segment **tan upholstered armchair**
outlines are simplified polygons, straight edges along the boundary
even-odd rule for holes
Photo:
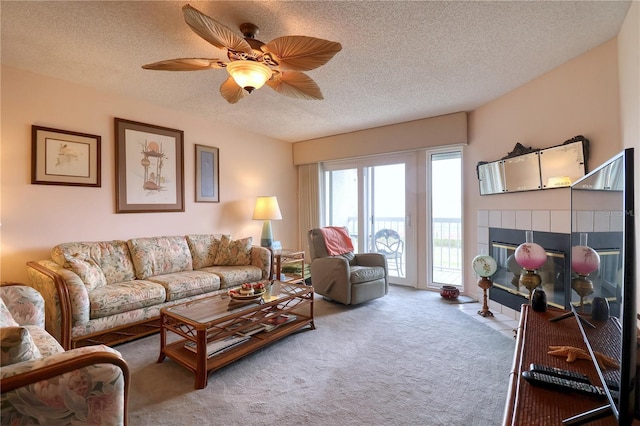
[[[319,227],[308,231],[308,239],[311,262],[311,282],[316,293],[321,295],[328,299],[348,305],[354,305],[385,296],[388,292],[388,277],[387,262],[384,255],[377,253],[368,253],[356,254],[352,251],[341,254],[330,255],[326,245],[324,234]]]

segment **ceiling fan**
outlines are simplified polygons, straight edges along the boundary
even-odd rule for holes
[[[230,103],[235,103],[250,93],[266,84],[277,92],[291,97],[316,100],[324,99],[320,89],[314,80],[302,72],[317,68],[328,62],[342,47],[340,43],[306,36],[287,36],[279,37],[265,44],[255,38],[258,32],[258,27],[250,23],[240,24],[240,30],[244,37],[238,35],[225,26],[187,4],[182,9],[186,23],[195,33],[216,47],[227,51],[228,61],[215,58],[177,58],[144,65],[143,69],[170,71],[190,71],[226,68],[230,75],[220,88],[221,96]]]

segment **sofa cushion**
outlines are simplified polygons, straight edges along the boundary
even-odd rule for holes
[[[111,241],[91,242],[75,242],[59,244],[53,248],[51,256],[52,260],[62,267],[68,269],[72,269],[65,257],[65,254],[73,256],[77,254],[84,255],[88,258],[93,259],[101,269],[105,276],[107,284],[118,283],[135,279],[135,273],[128,246],[126,241],[116,240]]]
[[[15,327],[20,325],[16,322],[11,313],[8,309],[3,299],[0,297],[0,327]]]
[[[190,271],[188,272],[181,272],[170,274],[160,275],[149,278],[149,281],[155,282],[161,285],[165,288],[166,296],[166,301],[176,301],[188,297],[215,291],[221,288],[221,281],[219,276],[209,273],[201,271]]]
[[[34,342],[27,328],[23,327],[4,327],[0,329],[0,366],[5,366],[42,357],[40,352]]]
[[[106,285],[106,277],[96,262],[85,254],[75,253],[77,254],[71,255],[65,253],[64,256],[72,271],[76,273],[84,283],[89,292],[95,289]]]
[[[136,273],[137,279],[142,280],[158,275],[167,274],[184,271],[189,271],[193,269],[191,254],[185,236],[164,236],[162,237],[139,238],[129,240],[128,243]]]
[[[159,304],[164,302],[166,298],[165,290],[163,286],[157,283],[141,280],[135,280],[121,283],[113,284],[98,288],[89,294],[90,308],[90,318],[93,319],[105,317],[113,315]]]
[[[241,285],[241,284],[249,282],[256,282],[262,280],[262,269],[256,266],[249,265],[247,266],[215,266],[202,269],[203,272],[208,272],[214,274],[220,277],[220,288],[229,288]]]
[[[193,234],[185,236],[191,253],[193,262],[193,269],[199,269],[206,267],[213,266],[215,261],[219,246],[222,238],[222,234]]]
[[[221,266],[229,265],[234,266],[251,265],[251,255],[252,237],[242,238],[244,239],[232,240],[228,235],[223,235],[215,259],[215,265],[223,265]]]
[[[384,268],[379,266],[372,267],[354,266],[350,266],[350,280],[352,284],[354,284],[371,281],[385,277],[385,272]]]

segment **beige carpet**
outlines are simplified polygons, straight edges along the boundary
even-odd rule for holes
[[[208,388],[195,391],[193,374],[170,360],[157,364],[159,336],[155,335],[116,347],[129,363],[132,374],[129,409],[130,425],[491,425],[500,425],[505,400],[515,341],[460,312],[458,306],[445,303],[437,293],[392,286],[389,296],[355,307],[347,307],[316,298],[316,330],[299,332],[209,375]]]

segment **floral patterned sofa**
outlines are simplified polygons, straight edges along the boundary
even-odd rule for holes
[[[46,301],[46,330],[58,340],[65,349],[95,344],[112,345],[157,332],[159,328],[159,313],[161,308],[217,294],[242,283],[269,279],[271,272],[271,252],[266,248],[253,246],[251,237],[235,240],[224,234],[195,234],[183,236],[167,236],[96,242],[74,242],[60,244],[53,248],[50,259],[27,262],[29,285],[39,291]]]
[[[74,424],[123,425],[127,423],[127,401],[129,382],[129,371],[125,361],[116,350],[104,345],[91,346],[65,351],[57,341],[44,330],[44,300],[36,290],[26,285],[0,285],[0,352],[1,356],[0,383],[1,392],[0,405],[2,425],[35,424],[59,425]]]

